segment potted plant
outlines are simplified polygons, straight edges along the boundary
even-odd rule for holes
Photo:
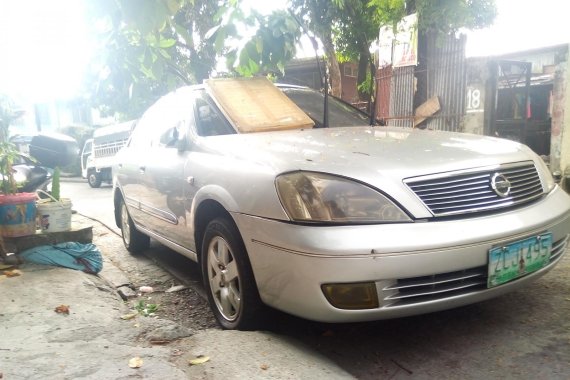
[[[0,186],[0,237],[14,237],[30,235],[35,233],[36,227],[36,209],[35,205],[36,193],[18,193],[18,178],[15,177],[15,173],[13,166],[20,156],[20,153],[15,145],[9,141],[9,127],[12,122],[23,114],[23,112],[15,110],[10,100],[7,96],[0,95],[0,175],[1,179]]]
[[[44,194],[48,197],[37,200],[37,210],[40,228],[44,233],[66,231],[71,229],[72,205],[71,200],[67,198],[61,198],[60,193],[60,168],[56,165],[52,178],[51,194],[46,193]]]

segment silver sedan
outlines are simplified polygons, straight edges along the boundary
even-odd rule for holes
[[[223,329],[256,329],[263,321],[263,310],[268,306],[308,319],[329,322],[366,321],[407,316],[451,308],[489,299],[520,288],[548,272],[563,257],[570,230],[570,197],[556,185],[543,161],[526,146],[506,140],[472,135],[369,125],[367,116],[331,97],[325,110],[322,94],[301,87],[279,86],[279,93],[288,96],[285,102],[271,91],[216,91],[216,83],[182,88],[162,98],[141,117],[126,148],[119,153],[114,170],[114,195],[116,222],[122,230],[125,245],[131,253],[147,249],[150,237],[200,263],[211,308]],[[256,122],[272,119],[262,126]]]

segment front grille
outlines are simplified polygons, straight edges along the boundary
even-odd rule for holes
[[[393,284],[383,287],[382,291],[381,304],[390,307],[410,305],[426,302],[444,300],[452,297],[459,296],[487,289],[487,284],[488,270],[487,266],[481,266],[464,270],[419,277],[400,279],[393,282]],[[549,265],[553,263],[563,254],[567,247],[569,236],[567,236],[553,243]]]
[[[444,216],[487,211],[506,208],[532,201],[542,196],[543,192],[542,184],[533,162],[503,165],[498,168],[457,172],[411,178],[405,180],[406,185],[417,195],[434,216]],[[491,187],[491,180],[495,174],[500,174],[507,178],[511,185],[510,195],[504,197],[499,196]]]
[[[566,237],[554,243],[553,244],[551,253],[550,257],[550,261],[551,263],[555,261],[563,254],[567,247],[570,234],[566,236]]]

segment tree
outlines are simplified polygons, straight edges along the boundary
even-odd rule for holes
[[[291,0],[290,11],[307,26],[305,28],[321,40],[327,60],[327,67],[329,71],[330,79],[331,93],[336,96],[340,97],[342,93],[340,69],[334,42],[334,34],[333,29],[335,22],[340,16],[338,7],[332,5],[329,0]]]
[[[103,0],[96,2],[90,2],[92,23],[101,42],[98,61],[93,63],[92,74],[88,81],[89,91],[93,96],[94,104],[100,106],[105,113],[112,114],[120,113],[124,119],[137,118],[153,102],[159,97],[169,91],[184,84],[199,83],[209,76],[215,65],[216,53],[213,46],[206,40],[205,35],[217,22],[218,0],[149,0],[145,1],[129,0]]]
[[[396,25],[403,15],[418,11],[419,27],[423,30],[449,34],[461,28],[478,28],[491,24],[496,12],[493,0],[379,0],[291,0],[289,11],[279,11],[266,16],[254,11],[247,15],[242,11],[238,0],[102,0],[93,4],[95,25],[105,25],[101,32],[105,37],[102,56],[92,81],[97,104],[104,105],[109,113],[120,111],[128,118],[137,117],[153,100],[172,89],[186,83],[199,83],[210,76],[215,67],[217,58],[225,57],[231,75],[252,75],[256,73],[282,73],[286,62],[294,57],[296,44],[301,34],[300,24],[323,42],[331,79],[332,94],[342,95],[339,61],[353,60],[359,62],[358,84],[365,83],[368,72],[375,74],[369,46],[376,38],[380,25]],[[254,31],[244,39],[244,30]]]

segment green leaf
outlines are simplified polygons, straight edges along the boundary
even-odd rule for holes
[[[178,35],[183,39],[185,44],[191,46],[193,42],[193,38],[186,28],[183,26],[176,24],[175,25],[175,30]]]
[[[144,56],[142,63],[143,67],[148,68],[149,68],[152,66],[153,60],[152,53],[150,50],[150,48],[146,48],[148,49],[145,49]]]
[[[170,48],[174,46],[176,44],[176,40],[171,38],[167,38],[169,39],[161,39],[158,44],[158,47],[164,49]]]
[[[163,58],[167,60],[171,60],[172,57],[171,56],[168,52],[167,50],[163,49],[158,49],[158,52]]]
[[[264,47],[263,40],[260,38],[256,38],[255,41],[256,51],[261,54],[263,50],[263,45]]]
[[[169,12],[173,14],[177,12],[181,7],[181,5],[178,0],[166,0],[165,2],[167,9],[168,7]]]
[[[226,37],[225,29],[224,28],[220,28],[215,35],[214,48],[218,53],[222,52],[225,43]]]
[[[222,27],[223,29],[222,25],[217,25],[217,26],[210,28],[205,35],[204,38],[207,40],[211,39]]]

